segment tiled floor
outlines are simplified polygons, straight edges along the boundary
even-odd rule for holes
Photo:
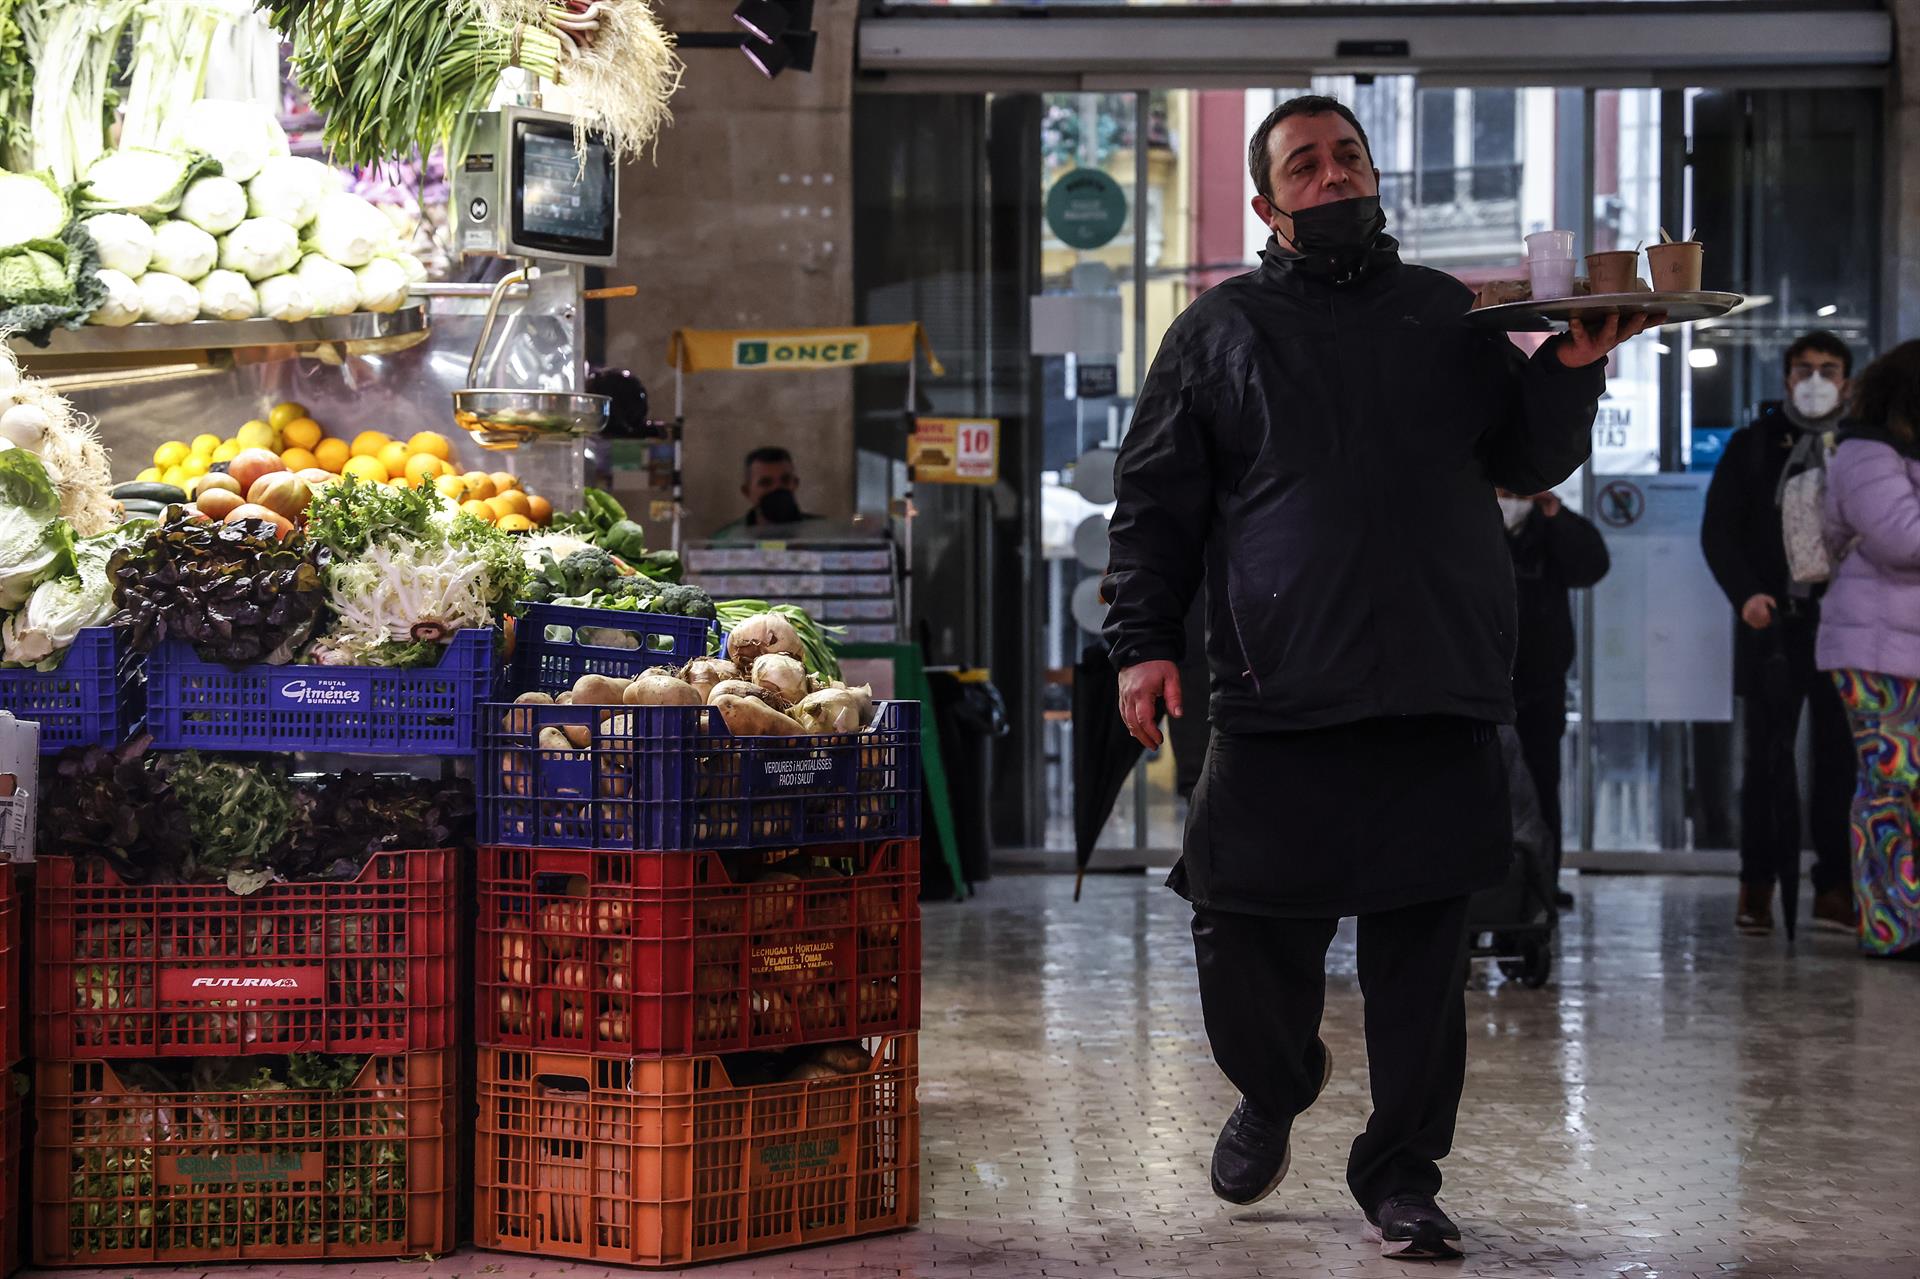
[[[1585,878],[1555,986],[1532,992],[1477,972],[1468,1005],[1472,1043],[1467,1095],[1443,1200],[1469,1233],[1468,1260],[1431,1269],[1447,1275],[1915,1279],[1920,1273],[1920,964],[1863,961],[1844,938],[1803,935],[1798,947],[1733,938],[1728,880]],[[1422,1268],[1382,1261],[1363,1238],[1341,1176],[1345,1147],[1365,1117],[1365,1075],[1350,931],[1333,952],[1326,1034],[1340,1066],[1326,1097],[1297,1124],[1295,1170],[1274,1198],[1251,1211],[1233,1211],[1207,1194],[1205,1160],[1232,1095],[1206,1056],[1182,902],[1138,877],[1095,879],[1077,906],[1067,878],[1003,877],[969,905],[929,907],[926,929],[924,1223],[916,1232],[707,1268],[709,1276],[970,1279],[1296,1275],[1399,1276]],[[468,1254],[420,1265],[212,1269],[213,1276],[597,1277],[611,1272],[516,1256]]]

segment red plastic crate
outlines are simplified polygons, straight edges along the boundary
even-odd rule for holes
[[[0,1071],[9,1070],[23,1059],[24,1032],[22,1028],[24,984],[22,972],[23,954],[22,938],[26,910],[24,886],[20,882],[20,869],[0,860]]]
[[[287,882],[241,897],[220,884],[125,884],[104,863],[53,856],[39,862],[34,1005],[34,1051],[45,1060],[274,1054],[298,1051],[382,1053],[435,1050],[453,1045],[455,1014],[456,856],[452,849],[376,853],[353,881]]]
[[[483,847],[480,851],[480,931],[476,950],[478,1041],[484,1045],[646,1056],[716,1053],[843,1040],[918,1029],[920,1009],[919,841],[896,840],[750,854]]]
[[[870,1067],[862,1073],[812,1081],[734,1086],[723,1061],[710,1057],[646,1060],[490,1049],[480,1051],[474,1242],[482,1248],[637,1266],[676,1266],[911,1227],[919,1216],[917,1036],[901,1035],[875,1041]]]
[[[0,1165],[0,1275],[10,1274],[22,1265],[22,1217],[28,1206],[23,1143],[26,1112],[30,1106],[27,1075],[8,1072],[0,1075],[0,1138],[4,1160]]]
[[[456,1052],[369,1057],[353,1085],[339,1092],[293,1091],[144,1092],[127,1087],[107,1062],[42,1062],[37,1067],[33,1260],[39,1266],[115,1265],[409,1256],[446,1252],[454,1246]]]

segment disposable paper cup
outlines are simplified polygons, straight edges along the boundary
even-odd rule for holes
[[[1701,290],[1704,248],[1700,242],[1680,242],[1648,246],[1647,250],[1652,288],[1658,292],[1692,292]]]
[[[1592,293],[1598,295],[1632,292],[1636,279],[1638,251],[1619,250],[1588,254],[1585,260]]]
[[[1570,257],[1561,259],[1530,258],[1528,264],[1532,301],[1545,301],[1566,298],[1573,295],[1574,264]]]

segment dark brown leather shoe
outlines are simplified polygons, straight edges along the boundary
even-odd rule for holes
[[[1750,884],[1742,882],[1740,886],[1736,922],[1737,930],[1744,935],[1759,937],[1771,936],[1773,929],[1772,906],[1774,888],[1772,884]]]
[[[1818,930],[1845,934],[1851,936],[1857,934],[1859,925],[1857,909],[1852,891],[1847,888],[1836,888],[1817,893],[1811,909],[1813,925]]]

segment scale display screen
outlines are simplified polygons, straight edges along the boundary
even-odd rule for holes
[[[585,257],[611,257],[615,241],[615,187],[612,155],[603,141],[589,137],[583,154],[576,153],[571,125],[523,117],[513,121],[511,172],[518,178],[511,195],[512,239],[530,250]]]

